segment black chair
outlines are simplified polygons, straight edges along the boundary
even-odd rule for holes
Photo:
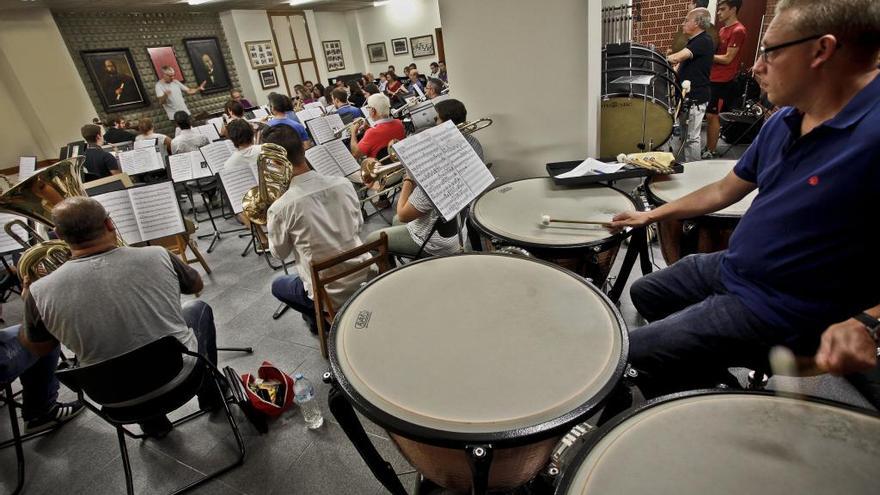
[[[21,434],[19,427],[16,411],[16,407],[21,407],[14,399],[14,394],[12,390],[11,383],[2,383],[3,395],[0,395],[0,403],[4,403],[8,407],[12,433],[12,439],[3,442],[3,446],[14,445],[17,459],[17,484],[15,488],[11,493],[15,495],[20,493],[24,483],[25,467],[25,463],[22,444],[25,439]]]
[[[413,260],[420,259],[427,256],[425,252],[425,247],[435,232],[444,238],[451,238],[457,236],[465,224],[466,219],[468,215],[469,207],[465,207],[462,211],[457,214],[455,218],[447,222],[442,216],[438,216],[430,232],[420,246],[416,254],[412,255],[394,253],[395,258],[402,260],[407,259]]]
[[[188,350],[173,336],[167,336],[122,355],[98,364],[83,367],[67,366],[67,362],[61,364],[56,374],[61,382],[78,394],[79,398],[87,407],[116,428],[125,474],[127,493],[133,494],[132,474],[125,436],[144,439],[146,434],[134,434],[124,426],[144,422],[167,414],[181,407],[195,396],[205,380],[210,380],[219,397],[223,396],[221,383],[226,381],[218,369],[203,356]],[[237,444],[239,453],[235,461],[216,470],[173,492],[175,494],[186,492],[242,464],[245,456],[245,449],[241,434],[226,400],[220,400]],[[181,383],[171,389],[142,401],[136,399],[150,395],[177,377],[191,358],[196,359],[192,371]],[[208,411],[201,410],[172,422],[176,426],[202,415]]]

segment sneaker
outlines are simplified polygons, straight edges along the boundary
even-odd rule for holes
[[[715,153],[707,149],[704,149],[701,154],[701,158],[704,160],[714,159],[715,157]]]
[[[26,422],[25,429],[25,434],[33,433],[58,427],[78,414],[84,409],[84,405],[79,401],[76,401],[67,403],[57,402],[51,407],[49,411],[42,415]]]
[[[318,331],[317,322],[314,316],[303,313],[302,318],[307,324],[310,332],[314,335],[318,335]]]

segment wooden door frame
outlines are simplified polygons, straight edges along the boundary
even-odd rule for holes
[[[289,97],[293,91],[287,78],[285,68],[285,63],[290,64],[296,64],[297,68],[300,72],[301,80],[305,82],[304,74],[302,68],[302,63],[312,62],[317,77],[320,82],[320,75],[317,64],[314,47],[312,43],[308,21],[304,11],[267,11],[267,17],[275,46],[278,55],[279,65],[285,82],[285,86]],[[278,17],[283,17],[288,24],[288,28],[296,59],[284,61],[280,50],[272,19],[273,16]],[[311,58],[299,59],[300,56],[295,37],[289,17],[293,15],[300,15],[303,17],[306,30],[306,34],[311,54]]]
[[[435,28],[435,38],[437,49],[438,61],[445,61],[445,52],[443,40],[442,27],[437,27],[439,28]]]

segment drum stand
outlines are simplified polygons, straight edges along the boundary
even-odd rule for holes
[[[632,230],[627,249],[621,269],[612,287],[608,293],[608,297],[616,304],[619,300],[631,272],[635,264],[637,256],[640,261],[641,274],[646,275],[652,273],[652,267],[648,252],[649,248],[647,237],[647,227],[641,227]]]

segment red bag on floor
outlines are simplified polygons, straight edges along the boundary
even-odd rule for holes
[[[275,401],[271,401],[259,395],[253,390],[252,385],[256,383],[256,377],[248,373],[241,376],[249,401],[255,409],[271,417],[277,417],[290,408],[293,402],[294,392],[294,380],[288,375],[269,362],[265,360],[258,370],[257,376],[264,381],[271,380],[278,382],[280,385],[277,391]]]

